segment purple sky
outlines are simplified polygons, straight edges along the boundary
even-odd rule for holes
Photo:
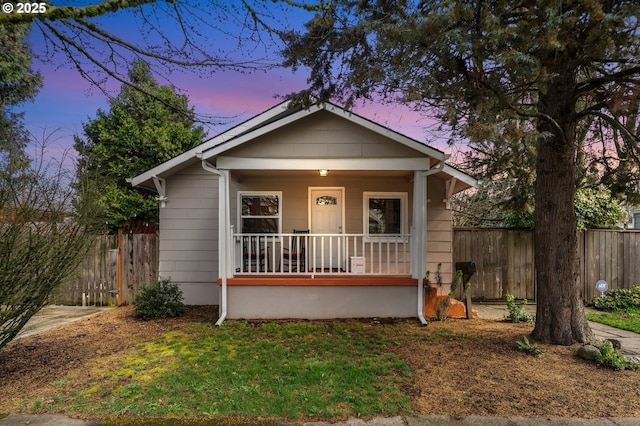
[[[174,72],[169,78],[180,91],[188,96],[190,104],[198,114],[216,117],[223,123],[217,126],[207,126],[209,138],[281,102],[280,96],[305,88],[306,76],[302,70],[296,74],[283,68],[264,73],[242,74],[234,72],[220,72],[208,78],[198,78],[190,73]],[[50,136],[46,155],[59,159],[71,149],[74,135],[82,135],[82,123],[94,118],[98,109],[108,110],[107,98],[104,93],[82,78],[76,70],[67,65],[61,65],[65,57],[55,58],[54,64],[47,64],[37,61],[33,62],[33,68],[40,71],[44,78],[44,85],[34,101],[18,109],[26,111],[25,122],[36,140],[42,140],[44,136]],[[402,105],[367,104],[355,108],[354,112],[422,142],[430,138],[427,128],[433,123]],[[128,19],[117,15],[106,24],[111,28],[119,27],[113,23]],[[109,85],[113,96],[117,94],[120,84],[112,81]],[[446,146],[441,142],[430,140],[428,144],[446,151]],[[37,33],[32,39],[33,48],[38,55],[38,38]],[[160,84],[166,85],[168,81],[158,78]],[[129,26],[129,31],[135,31],[135,26]],[[72,150],[70,156],[75,156]]]

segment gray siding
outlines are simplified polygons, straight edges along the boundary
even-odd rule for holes
[[[168,200],[165,207],[160,209],[160,246],[159,277],[170,278],[180,284],[185,296],[185,304],[219,304],[219,291],[216,281],[218,277],[218,177],[205,171],[198,165],[183,170],[167,179],[166,189]]]
[[[407,176],[399,176],[387,177],[342,175],[338,172],[332,173],[327,177],[320,177],[317,172],[300,172],[295,175],[281,176],[243,176],[239,182],[232,180],[231,189],[231,220],[238,230],[239,222],[237,204],[237,192],[253,190],[258,191],[282,191],[282,205],[283,209],[282,226],[282,232],[286,233],[291,232],[295,229],[308,229],[309,211],[308,191],[309,187],[345,187],[345,221],[343,228],[345,233],[363,233],[363,195],[364,191],[389,192],[408,192],[408,219],[411,224],[413,186]]]
[[[424,155],[412,149],[397,143],[390,143],[386,137],[357,125],[327,112],[322,111],[260,137],[228,152],[224,155],[254,158],[383,158],[423,157]]]
[[[198,166],[183,171],[171,177],[167,182],[168,203],[161,211],[159,275],[180,283],[185,294],[185,301],[190,304],[219,304],[219,287],[215,284],[218,277],[218,231],[217,227],[218,191],[217,177],[203,170]],[[266,191],[281,191],[283,196],[283,232],[308,228],[308,187],[313,186],[345,186],[345,215],[344,233],[363,233],[363,191],[407,192],[409,200],[408,212],[410,226],[412,207],[412,183],[407,176],[386,177],[341,175],[337,173],[323,179],[312,172],[300,172],[295,175],[275,176],[244,176],[239,180],[232,180],[230,185],[231,213],[231,222],[238,230],[237,192],[245,190]],[[428,178],[427,246],[427,269],[435,273],[437,264],[441,262],[444,282],[449,283],[452,277],[452,238],[451,213],[443,203],[445,182],[438,178],[432,177]]]
[[[427,180],[427,250],[426,269],[431,272],[431,279],[435,284],[435,274],[438,264],[441,263],[441,272],[444,284],[446,285],[450,283],[453,277],[453,256],[452,252],[453,236],[453,232],[451,210],[447,210],[444,202],[446,185],[444,180],[434,176],[429,176]]]

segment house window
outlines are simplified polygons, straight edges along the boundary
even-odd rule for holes
[[[407,234],[408,226],[408,197],[407,193],[393,192],[364,192],[364,227],[366,234],[370,237],[389,235]]]
[[[281,225],[281,204],[282,196],[281,192],[239,192],[240,212],[240,227],[242,233],[271,234],[275,234],[280,233]]]

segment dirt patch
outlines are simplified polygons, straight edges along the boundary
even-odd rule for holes
[[[444,322],[433,321],[426,327],[420,327],[415,320],[399,320],[401,326],[379,321],[379,327],[394,327],[398,330],[397,345],[390,348],[411,365],[414,371],[413,385],[405,391],[413,397],[416,414],[502,416],[607,417],[640,417],[640,371],[614,372],[575,357],[576,347],[561,347],[543,344],[544,356],[536,358],[519,351],[514,342],[531,333],[532,324],[511,324],[498,319],[451,319]],[[55,383],[65,379],[68,374],[80,371],[94,359],[116,354],[142,342],[154,340],[168,331],[180,329],[187,322],[198,321],[214,324],[218,311],[211,307],[189,307],[184,317],[173,319],[146,321],[136,319],[130,306],[107,311],[38,334],[13,341],[0,351],[0,413],[15,412],[16,403],[22,399],[47,401],[56,392]]]

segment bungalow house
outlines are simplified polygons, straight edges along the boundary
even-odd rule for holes
[[[446,164],[445,153],[329,103],[316,104],[306,109],[291,109],[286,101],[176,157],[130,180],[131,184],[157,192],[160,205],[160,250],[159,275],[179,283],[188,304],[219,304],[221,324],[225,318],[240,319],[375,317],[417,317],[425,324],[422,280],[427,270],[435,271],[439,263],[445,284],[452,278],[452,224],[448,201],[453,194],[476,185],[476,180]]]

